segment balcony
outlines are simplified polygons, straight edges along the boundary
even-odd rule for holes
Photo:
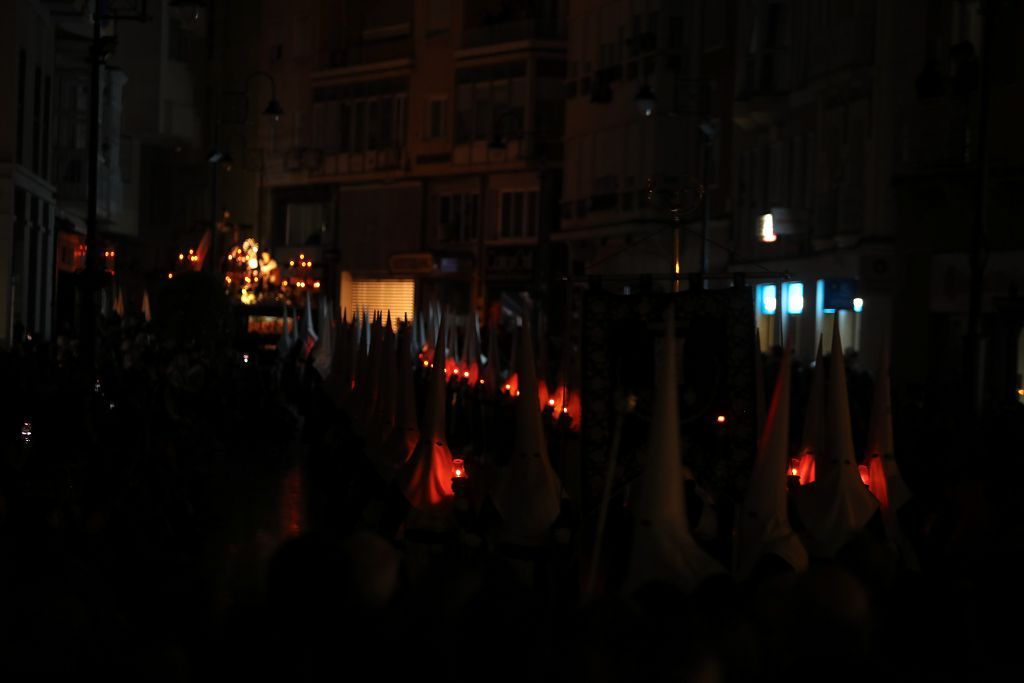
[[[353,45],[332,50],[329,62],[325,67],[329,69],[349,68],[371,64],[411,59],[414,54],[413,41],[410,35],[397,38],[369,42],[359,45]]]
[[[462,36],[462,49],[485,47],[498,44],[534,40],[563,40],[564,36],[560,29],[558,22],[549,20],[527,19],[473,27],[465,29]]]

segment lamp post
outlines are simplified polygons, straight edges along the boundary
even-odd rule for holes
[[[705,117],[697,126],[702,136],[702,163],[700,196],[703,202],[701,256],[701,268],[700,273],[705,284],[709,271],[709,247],[710,203],[709,191],[711,162],[714,143],[718,133],[717,127]],[[641,113],[646,117],[653,116],[657,102],[656,94],[645,81],[639,88],[634,100]],[[677,224],[674,231],[674,267],[676,279],[676,291],[678,291],[680,282],[681,244],[680,226],[681,212],[672,211]],[[684,79],[682,83],[706,87],[715,80],[707,77]]]

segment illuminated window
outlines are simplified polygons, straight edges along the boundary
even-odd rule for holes
[[[804,305],[804,288],[803,283],[795,282],[784,284],[785,299],[786,303],[786,313],[792,315],[798,315],[803,313]]]
[[[394,327],[407,315],[410,321],[414,318],[415,281],[411,279],[352,279],[349,284],[347,296],[343,295],[343,301],[349,311],[379,311],[386,314],[390,312]]]
[[[759,286],[759,296],[761,312],[766,315],[775,315],[777,308],[777,286],[774,284],[767,284]]]
[[[864,302],[862,298],[858,297],[852,299],[852,303],[853,311],[856,313],[862,313],[863,309]]]

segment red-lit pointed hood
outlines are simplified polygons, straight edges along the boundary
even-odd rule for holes
[[[791,386],[791,349],[787,348],[781,361],[774,391],[759,444],[757,457],[737,524],[736,545],[736,568],[740,577],[746,577],[762,555],[769,553],[779,556],[799,571],[806,569],[808,562],[807,552],[797,535],[793,532],[788,519],[787,477]]]
[[[808,549],[815,555],[833,557],[852,535],[867,523],[878,507],[878,503],[861,480],[853,445],[843,351],[836,314],[830,359],[828,397],[826,404],[826,428],[824,454],[816,458],[816,477],[814,483],[801,488],[797,501],[801,519],[807,531]]]

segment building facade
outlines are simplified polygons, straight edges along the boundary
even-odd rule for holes
[[[1022,49],[1012,36],[1019,35],[1024,17],[1018,3],[993,3],[985,16],[980,2],[840,2],[749,0],[739,3],[735,121],[735,269],[749,269],[755,264],[786,275],[760,286],[757,309],[763,347],[779,343],[783,327],[793,326],[798,358],[810,362],[820,336],[827,352],[833,316],[838,316],[845,345],[860,352],[863,368],[874,371],[883,338],[889,337],[901,369],[895,379],[900,390],[957,374],[964,365],[972,240],[979,218],[980,139],[986,139],[985,248],[987,265],[982,302],[988,385],[1002,395],[1019,388],[1022,361],[1018,294],[1024,275],[1024,234],[1016,227],[1012,199],[1024,158],[1023,137],[1007,118],[1021,107]],[[990,115],[981,117],[981,75],[987,68],[991,85]],[[991,58],[982,59],[985,40],[991,41]]]
[[[733,75],[731,23],[734,3],[723,1],[665,2],[658,0],[577,0],[570,3],[568,73],[566,83],[566,153],[560,241],[567,242],[574,276],[616,275],[621,287],[629,288],[631,275],[665,277],[657,286],[671,289],[672,277],[700,271],[704,265],[704,226],[706,218],[709,239],[719,243],[728,236],[730,195],[730,163]],[[724,251],[707,249],[707,269],[721,269],[727,259]]]
[[[556,0],[463,2],[459,0],[374,1],[354,0],[336,3],[302,2],[263,4],[259,69],[266,73],[285,114],[277,120],[260,116],[255,135],[262,143],[258,229],[262,241],[272,244],[285,279],[293,262],[311,261],[343,308],[386,307],[396,312],[410,311],[418,298],[438,298],[463,311],[501,298],[502,293],[543,289],[551,252],[545,247],[557,226],[561,176],[565,47],[565,7]]]

